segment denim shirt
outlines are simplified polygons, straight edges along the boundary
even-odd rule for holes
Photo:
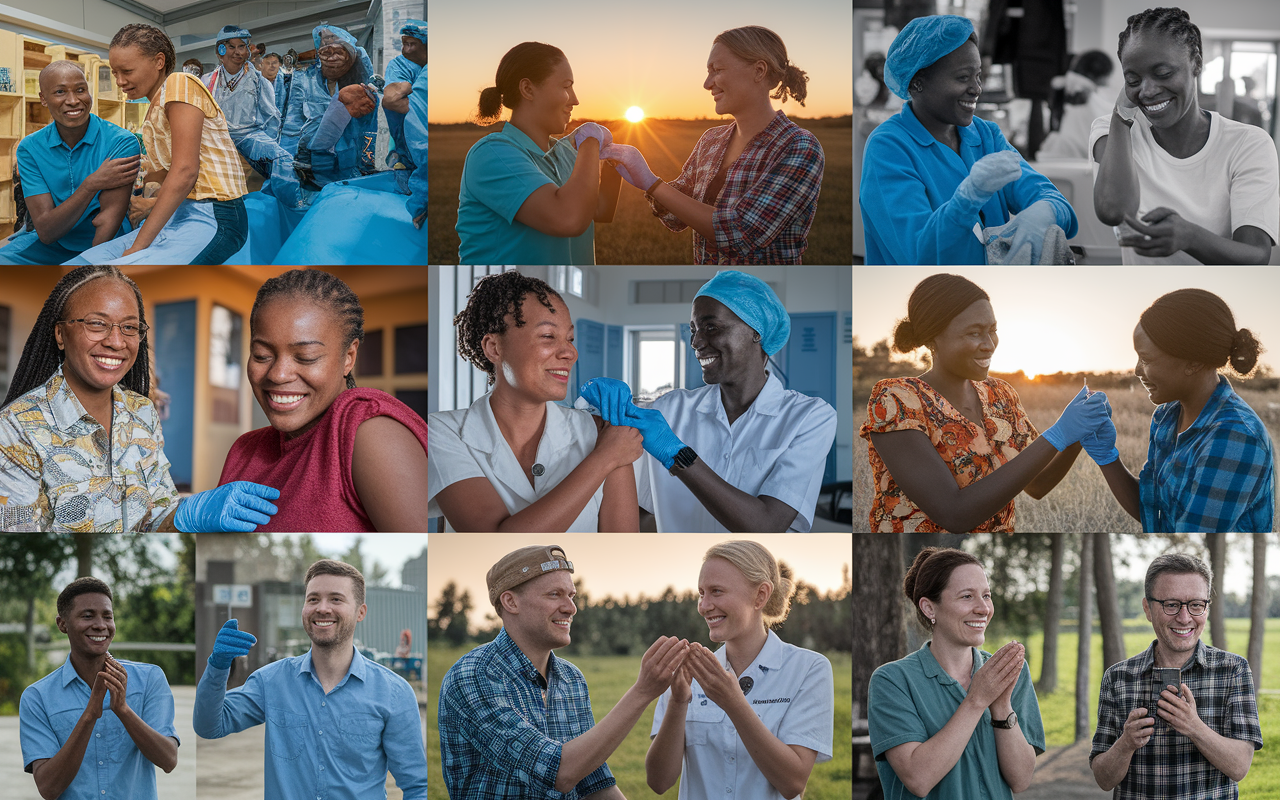
[[[143,755],[110,706],[110,693],[103,698],[103,713],[93,726],[92,736],[76,776],[58,800],[157,800],[155,765]],[[69,657],[63,666],[28,687],[22,694],[19,713],[19,732],[24,770],[32,774],[34,762],[54,757],[66,743],[88,703],[92,688],[78,675]],[[118,660],[127,673],[126,698],[129,706],[147,725],[162,735],[178,740],[174,724],[174,699],[163,670],[154,665]]]
[[[417,699],[408,682],[353,650],[353,658],[347,674],[327,695],[313,669],[311,653],[274,662],[252,673],[244,685],[228,692],[225,688],[229,670],[207,665],[197,687],[193,721],[196,733],[203,738],[220,738],[266,722],[265,745],[265,797],[275,800],[366,800],[385,797],[386,776],[389,769],[407,800],[426,800],[427,766]]]

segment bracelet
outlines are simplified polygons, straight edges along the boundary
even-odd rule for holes
[[[652,194],[656,187],[664,182],[661,178],[657,178],[653,184],[644,192],[645,196],[652,199]]]
[[[1121,106],[1118,102],[1114,108],[1114,113],[1127,123],[1132,123],[1139,112],[1138,106]]]

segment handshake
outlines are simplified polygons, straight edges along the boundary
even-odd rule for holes
[[[584,122],[573,133],[574,146],[579,149],[585,140],[594,138],[598,141],[600,148],[600,158],[608,161],[628,183],[647,193],[660,179],[652,172],[640,151],[633,146],[613,143],[612,136],[608,128],[593,122]]]
[[[1118,460],[1119,454],[1116,445],[1117,432],[1111,417],[1111,408],[1104,392],[1090,390],[1085,385],[1063,411],[1056,423],[1041,435],[1059,451],[1076,442],[1080,442],[1085,450],[1100,467]]]

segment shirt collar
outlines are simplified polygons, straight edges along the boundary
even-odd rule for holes
[[[469,409],[460,428],[460,438],[474,449],[490,454],[494,453],[500,441],[506,443],[496,422],[490,403],[492,391],[484,396]],[[557,450],[568,446],[573,437],[570,429],[566,410],[555,403],[547,402],[547,416],[543,434],[544,440],[561,443]]]
[[[67,687],[77,680],[83,682],[71,661],[70,653],[60,669],[61,671],[58,678],[62,687]]]
[[[56,123],[52,123],[48,126],[51,130],[51,134],[47,143],[50,150],[60,147],[73,151],[81,146],[92,146],[96,141],[101,124],[100,119],[90,111],[85,133],[75,146],[68,146],[57,129]]]
[[[766,641],[752,663],[744,672],[750,672],[752,668],[759,668],[763,674],[780,668],[784,659],[785,645],[773,630],[768,630]],[[717,658],[723,666],[728,666],[727,645],[723,645],[716,653]]]
[[[1135,665],[1140,673],[1149,671],[1154,668],[1154,655],[1158,639],[1152,641],[1151,645],[1137,657]],[[1192,658],[1188,660],[1187,665],[1193,661],[1203,668],[1208,668],[1206,645],[1198,639]]]
[[[957,682],[943,669],[932,652],[930,646],[932,639],[924,643],[917,652],[920,656],[920,664],[926,677],[938,679],[940,684],[948,684]],[[977,649],[971,647],[974,670],[978,669],[982,662],[980,653]]]
[[[900,113],[903,117],[904,127],[918,145],[925,147],[940,144],[918,119],[914,113],[912,102],[907,102],[902,107]],[[981,137],[973,123],[967,126],[956,126],[961,144],[968,146],[981,146]]]
[[[49,399],[52,417],[58,429],[62,431],[70,431],[73,426],[87,417],[90,424],[100,425],[85,409],[70,387],[63,374],[61,364],[48,381],[53,392],[45,394]],[[123,404],[123,395],[117,383],[112,388],[112,415],[115,416],[117,404]]]
[[[1210,424],[1227,404],[1234,391],[1225,375],[1218,374],[1218,384],[1208,400],[1195,419],[1183,434],[1187,434]]]
[[[334,688],[341,687],[349,677],[354,677],[364,683],[366,675],[366,667],[365,660],[352,643],[353,656],[347,672],[342,679]],[[309,673],[319,684],[320,680],[313,669],[312,650],[309,649],[299,661],[298,674]]]
[[[526,134],[508,121],[504,125],[500,133],[509,139],[519,147],[540,158],[547,158],[554,149],[554,145],[551,151],[543,149]]]
[[[507,632],[504,626],[495,640],[494,644],[504,662],[515,671],[541,688],[545,688],[554,679],[557,659],[553,651],[549,653],[547,669],[547,678],[545,679]]]
[[[783,402],[785,391],[777,377],[770,370],[767,374],[766,382],[748,410],[748,414],[754,412],[773,417],[779,416],[783,410]],[[697,403],[696,410],[700,413],[723,419],[727,425],[727,416],[724,411],[719,385],[714,385],[714,390],[706,393]]]

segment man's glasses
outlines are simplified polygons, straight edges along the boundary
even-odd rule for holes
[[[1201,600],[1186,601],[1170,600],[1158,600],[1149,596],[1148,601],[1160,604],[1167,616],[1175,616],[1180,613],[1182,607],[1186,606],[1189,612],[1193,616],[1203,616],[1209,605],[1209,601]]]
[[[113,327],[118,327],[123,335],[129,337],[136,337],[140,334],[145,334],[149,329],[149,325],[129,322],[123,323],[112,323],[99,319],[82,319],[62,320],[63,324],[83,323],[86,335],[90,340],[97,341],[107,337]]]

